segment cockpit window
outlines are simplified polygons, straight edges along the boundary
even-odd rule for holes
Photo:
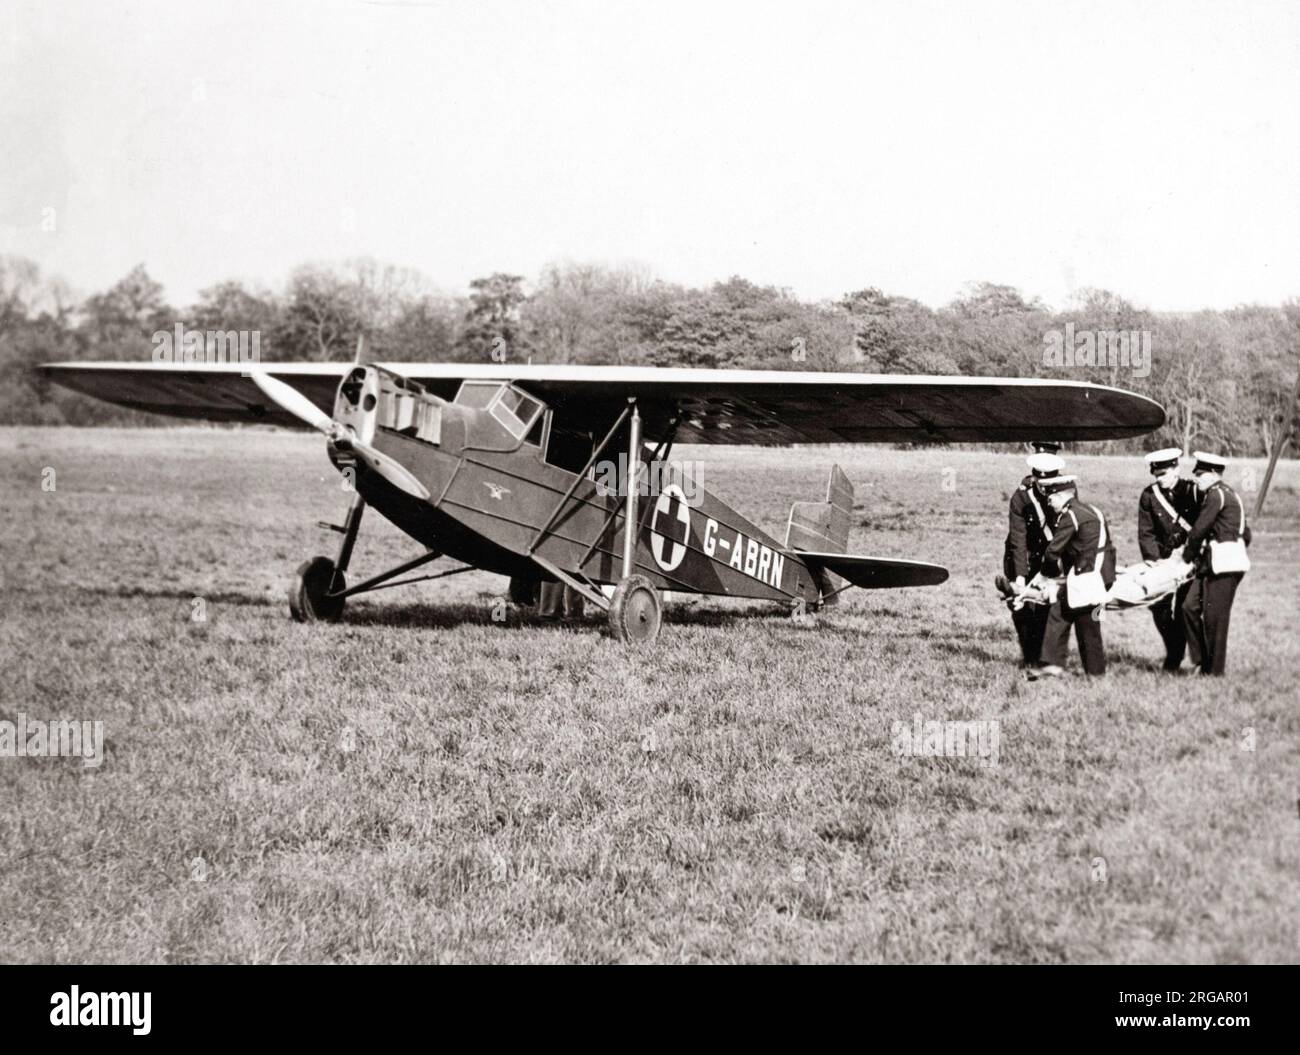
[[[543,409],[540,402],[512,387],[506,387],[491,406],[490,412],[503,425],[507,428],[516,439],[522,439],[528,432],[529,428]]]
[[[352,370],[347,379],[340,388],[349,405],[353,407],[357,405],[361,395],[366,377],[366,372],[364,368],[359,367]]]
[[[480,381],[468,380],[463,382],[454,400],[456,404],[477,409],[486,409],[499,391],[504,387],[501,381]]]

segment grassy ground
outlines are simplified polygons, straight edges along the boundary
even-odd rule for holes
[[[1023,682],[1009,619],[989,586],[1000,560],[1007,495],[1024,470],[1018,457],[959,452],[682,450],[704,464],[707,485],[780,536],[791,499],[820,497],[830,462],[840,460],[858,489],[853,550],[938,560],[954,572],[947,587],[879,594],[855,592],[811,629],[760,606],[707,600],[676,606],[651,660],[634,659],[591,619],[578,629],[541,626],[513,612],[494,622],[505,582],[480,572],[358,600],[340,625],[300,626],[288,620],[285,583],[300,560],[337,544],[315,521],[340,518],[346,499],[317,439],[265,431],[0,430],[1,715],[103,720],[108,754],[99,770],[65,759],[0,758],[0,959],[11,961],[1295,961],[1300,959],[1300,634],[1300,465],[1283,464],[1234,613],[1229,677],[1221,682],[1160,675],[1158,638],[1145,611],[1106,619],[1112,671],[1104,681]],[[892,724],[922,718],[998,720],[1000,764],[894,756]],[[1141,460],[1070,457],[1092,499],[1114,518],[1122,561],[1133,560]],[[362,575],[419,550],[376,517],[366,523],[354,568]]]

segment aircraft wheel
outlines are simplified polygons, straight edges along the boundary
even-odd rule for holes
[[[339,619],[346,599],[326,597],[337,576],[337,586],[340,590],[346,588],[346,582],[342,573],[336,573],[334,562],[327,557],[317,556],[305,562],[298,568],[291,586],[289,597],[291,613],[294,619],[300,622],[333,621]]]
[[[537,604],[539,582],[535,579],[523,576],[511,576],[509,583],[509,598],[512,603],[522,606],[531,606]]]
[[[662,607],[659,593],[649,579],[642,575],[634,574],[622,580],[615,589],[608,614],[609,622],[615,637],[627,644],[646,647],[653,644],[657,638],[662,620]]]

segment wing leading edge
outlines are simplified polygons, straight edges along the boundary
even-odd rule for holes
[[[449,399],[466,378],[511,381],[542,398],[561,413],[595,423],[610,420],[634,397],[642,408],[648,438],[660,437],[676,422],[678,443],[776,446],[800,443],[943,442],[1018,441],[1038,438],[1077,441],[1113,439],[1145,434],[1162,426],[1166,414],[1160,404],[1136,393],[1081,381],[1007,378],[544,365],[391,363],[383,365]],[[66,388],[133,409],[194,419],[297,425],[265,396],[239,363],[68,362],[43,365],[42,374]],[[351,363],[266,363],[262,370],[295,388],[323,410],[330,411],[336,387]]]

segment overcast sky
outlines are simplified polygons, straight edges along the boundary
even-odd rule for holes
[[[664,278],[698,285],[737,274],[818,299],[871,285],[941,305],[974,279],[1009,283],[1061,307],[1078,287],[1108,287],[1152,309],[1220,307],[1300,296],[1300,5],[1283,3],[787,3],[369,2],[0,2],[0,251],[28,256],[84,293],[105,287],[141,261],[180,304],[214,281],[236,276],[277,286],[296,264],[362,255],[418,269],[452,292],[496,269],[534,276],[548,260],[639,262]]]

